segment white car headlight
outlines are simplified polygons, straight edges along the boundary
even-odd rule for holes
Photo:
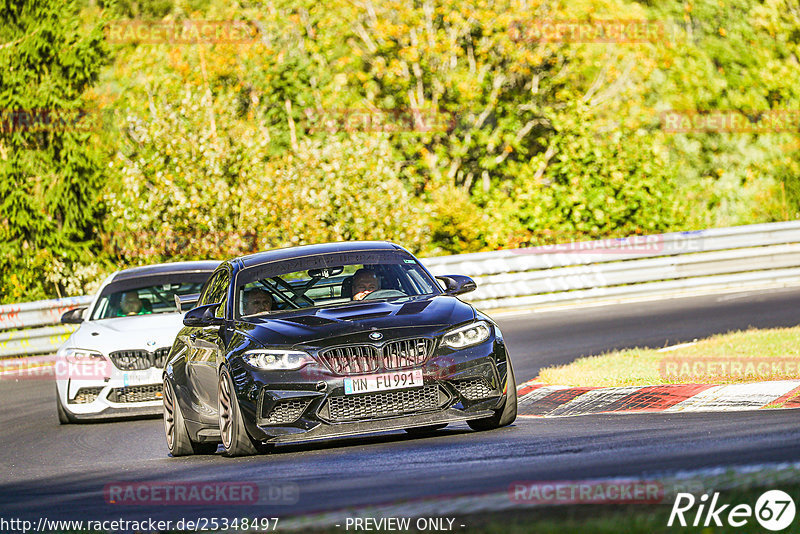
[[[484,321],[480,321],[454,329],[443,335],[442,342],[444,345],[455,349],[459,349],[480,343],[488,339],[491,333],[491,326]]]
[[[104,380],[111,376],[113,371],[113,367],[110,361],[102,353],[93,350],[74,348],[62,348],[57,351],[57,359],[55,363],[55,375],[58,380],[63,380],[67,379],[76,380]]]
[[[92,350],[73,348],[66,348],[61,354],[67,362],[75,364],[93,364],[107,360],[102,353]]]
[[[315,361],[312,356],[305,352],[300,351],[282,350],[265,349],[263,350],[254,350],[245,352],[243,356],[246,363],[259,369],[274,371],[285,370],[296,370],[306,365]]]

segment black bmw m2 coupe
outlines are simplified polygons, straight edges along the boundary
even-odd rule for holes
[[[487,430],[511,424],[517,415],[516,386],[511,362],[499,327],[488,317],[456,297],[477,287],[469,277],[456,275],[439,277],[441,284],[405,249],[389,242],[347,242],[272,250],[222,262],[203,287],[196,307],[187,312],[164,371],[164,419],[167,444],[172,456],[215,453],[220,442],[229,456],[248,455],[267,450],[271,445],[402,429],[416,435],[434,431],[454,422],[465,421],[474,430]]]

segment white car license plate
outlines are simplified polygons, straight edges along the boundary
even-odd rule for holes
[[[344,379],[345,391],[347,395],[379,391],[400,389],[423,386],[423,378],[422,369],[416,370],[393,372],[369,375]]]
[[[149,370],[145,370],[143,371],[136,371],[123,373],[123,387],[132,386],[156,384],[160,382],[160,377],[158,372],[154,373]]]

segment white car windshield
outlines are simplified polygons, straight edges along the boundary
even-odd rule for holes
[[[180,296],[198,294],[209,273],[203,273],[198,278],[197,273],[177,273],[166,278],[162,276],[157,281],[148,279],[128,280],[118,283],[113,282],[104,288],[92,313],[90,320],[96,320],[128,316],[178,312],[175,300],[175,294]]]

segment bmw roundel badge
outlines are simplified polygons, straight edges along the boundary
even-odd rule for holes
[[[383,334],[379,332],[373,332],[369,334],[370,339],[375,340],[379,340],[383,338]]]

